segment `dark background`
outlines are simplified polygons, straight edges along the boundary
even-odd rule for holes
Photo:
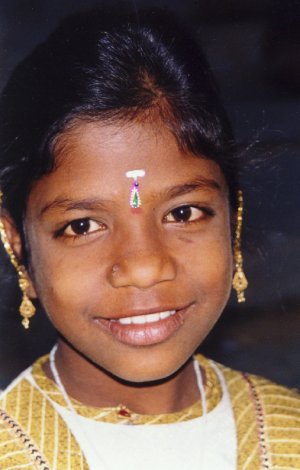
[[[122,2],[133,8],[144,6],[157,6],[174,10],[194,29],[203,45],[222,91],[224,101],[236,132],[240,152],[246,163],[243,181],[246,208],[244,241],[245,253],[245,267],[250,284],[245,305],[236,305],[234,295],[220,322],[201,349],[206,353],[226,364],[263,375],[285,384],[300,387],[300,316],[300,227],[299,214],[300,190],[300,0],[294,0],[184,0],[155,1],[151,0],[138,0],[134,2]],[[106,3],[94,0],[0,0],[0,89],[4,85],[12,69],[34,46],[48,35],[62,17],[70,13]],[[4,385],[37,356],[48,351],[56,335],[41,311],[34,319],[28,332],[22,329],[18,313],[19,298],[15,274],[2,250],[0,272],[0,387]],[[110,5],[118,6],[119,2],[111,0]]]

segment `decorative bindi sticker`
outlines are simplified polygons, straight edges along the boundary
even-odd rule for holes
[[[133,180],[132,184],[130,188],[130,193],[129,202],[130,206],[134,209],[140,208],[142,204],[141,201],[139,185],[138,180],[139,177],[144,177],[145,175],[145,170],[140,169],[142,170],[134,170],[126,172],[126,177],[129,178],[133,178]]]

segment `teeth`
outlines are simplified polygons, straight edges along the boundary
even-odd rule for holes
[[[143,324],[157,322],[157,321],[165,319],[172,315],[176,314],[176,310],[171,310],[173,311],[167,311],[151,314],[142,315],[130,317],[121,318],[117,320],[116,321],[123,325],[136,324]]]
[[[123,318],[118,320],[117,321],[122,324],[127,325],[132,323],[131,318],[132,317],[125,317],[127,318]]]
[[[139,318],[143,320],[142,323],[150,323],[158,321],[161,319],[160,314],[161,313],[154,313],[156,314],[152,314],[146,315],[144,316],[145,318],[142,316],[138,317],[133,317],[133,323],[137,322],[136,321],[136,319],[140,319]]]
[[[164,319],[168,317],[169,315],[170,317],[170,312],[166,311],[167,312],[162,312],[159,314],[161,319]]]

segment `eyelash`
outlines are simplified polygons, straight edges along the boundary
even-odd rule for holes
[[[86,218],[82,218],[76,219],[63,226],[62,228],[55,232],[54,237],[55,238],[64,237],[75,240],[82,237],[86,237],[91,235],[97,232],[105,230],[106,226],[103,224],[99,223],[94,220],[87,217]],[[75,232],[72,234],[68,234],[67,231],[68,228],[74,231],[74,228],[72,229],[72,225],[74,226],[77,222],[78,226],[80,224],[88,224],[88,225],[87,229],[82,232],[84,233],[80,233],[76,234]],[[89,232],[91,223],[92,224],[97,224],[99,228],[96,228],[90,232]]]
[[[193,224],[198,223],[204,220],[208,217],[212,217],[216,214],[215,213],[212,209],[206,207],[189,204],[187,204],[180,206],[176,207],[172,210],[167,213],[163,220],[167,223],[186,224]],[[193,214],[193,210],[197,210],[203,214],[201,215],[194,220],[180,220],[168,221],[167,219],[173,212],[173,218],[176,211],[178,212],[178,216],[180,216],[180,212],[182,213],[184,218],[184,212],[182,212],[186,210],[190,211],[185,215],[187,215],[191,216]],[[175,214],[175,218],[176,220],[176,216]]]
[[[193,224],[198,223],[207,218],[215,215],[214,211],[206,207],[185,204],[181,206],[176,207],[167,213],[163,218],[163,223],[180,224]],[[87,217],[83,218],[76,219],[63,226],[63,227],[54,233],[54,238],[64,237],[75,240],[82,237],[86,237],[92,235],[97,232],[104,231],[106,227],[104,224],[99,223],[92,219]],[[75,234],[77,233],[69,234],[67,232],[68,228],[74,231],[75,230],[71,228],[76,224],[87,224],[86,230],[81,233]],[[179,220],[181,214],[183,219],[186,216],[191,217],[193,214],[193,210],[198,211],[203,214],[198,217],[194,220]],[[99,228],[96,228],[90,232],[91,224],[97,224]],[[174,220],[168,220],[169,216],[173,216]],[[178,213],[176,216],[176,210]],[[186,215],[184,211],[187,211]]]

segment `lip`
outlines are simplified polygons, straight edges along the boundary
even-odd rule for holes
[[[186,317],[193,302],[183,307],[177,308],[162,307],[143,310],[138,310],[132,311],[114,318],[108,319],[100,317],[96,317],[94,320],[99,326],[109,333],[116,339],[122,343],[134,346],[147,346],[162,343],[168,339],[180,329],[184,323]],[[137,323],[124,324],[119,322],[118,320],[131,317],[137,317],[160,313],[162,312],[174,312],[165,318],[161,318],[157,321],[153,321],[141,324]]]

